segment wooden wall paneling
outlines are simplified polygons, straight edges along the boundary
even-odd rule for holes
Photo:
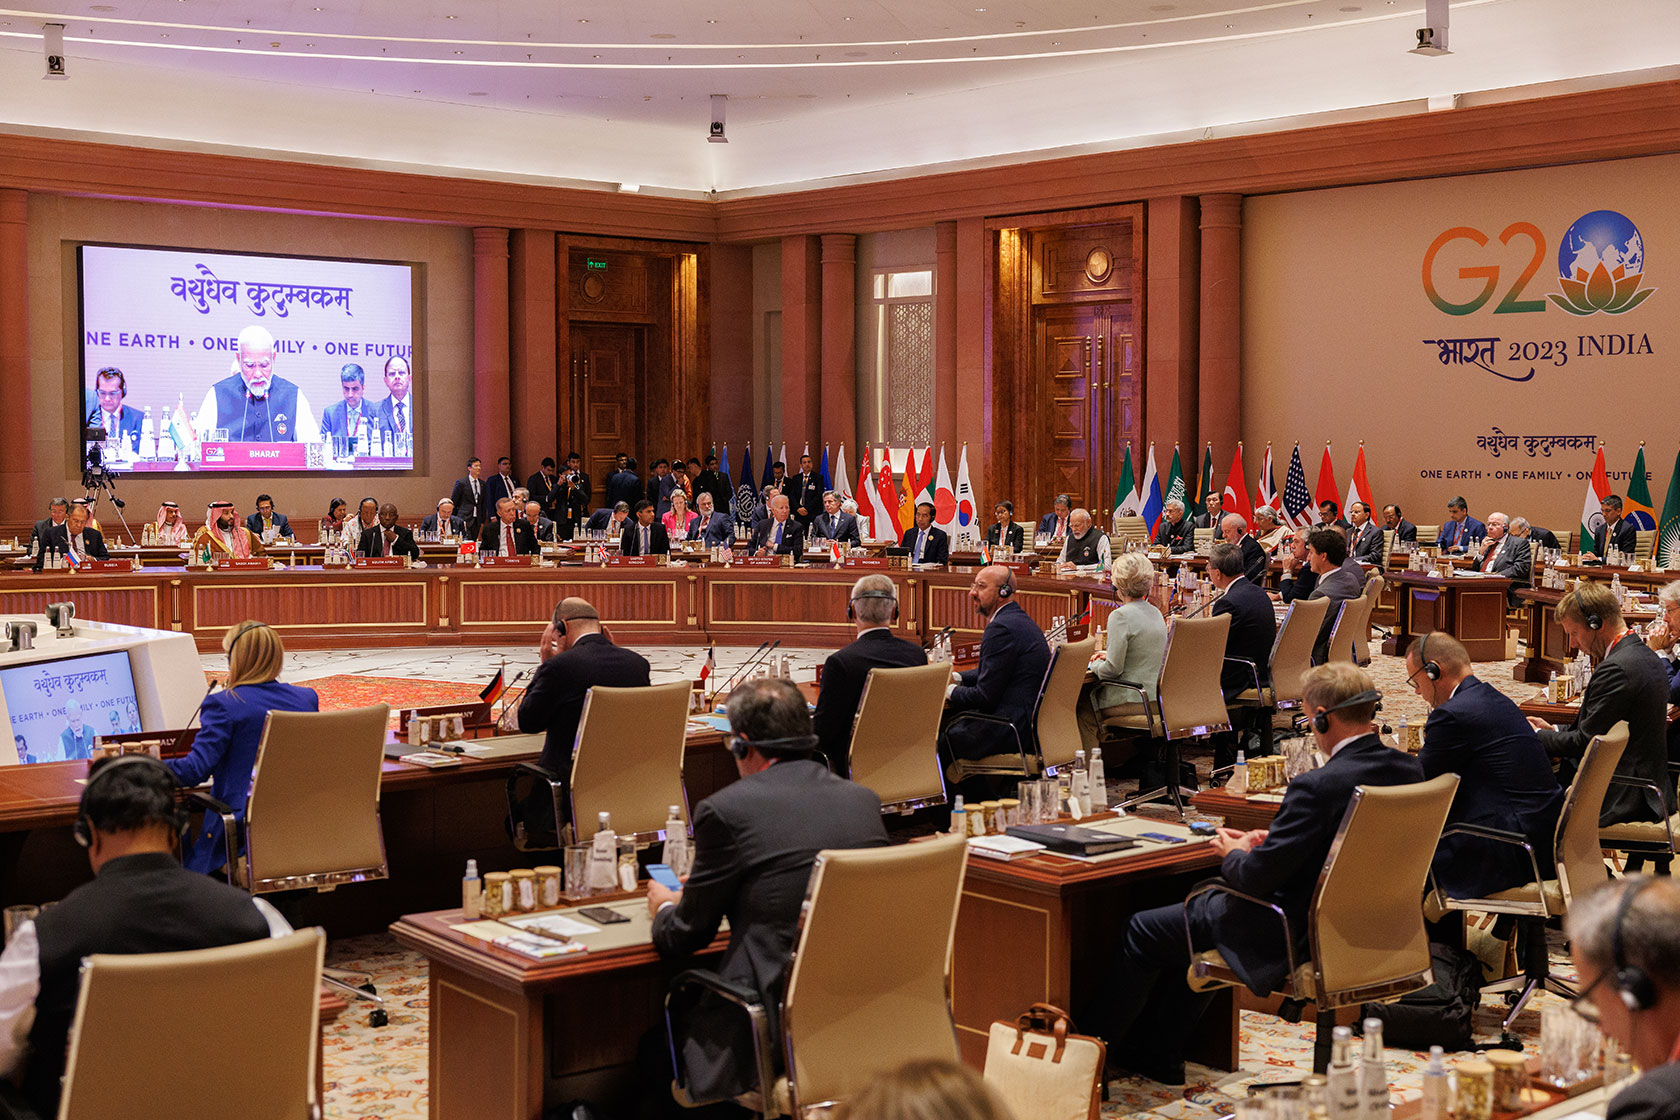
[[[36,515],[33,498],[34,461],[32,431],[28,420],[33,414],[31,406],[28,299],[29,279],[27,221],[28,200],[26,191],[0,188],[0,414],[24,420],[8,425],[6,456],[0,458],[0,518],[33,519]]]
[[[856,278],[856,237],[845,233],[821,236],[820,427],[809,432],[812,454],[821,463],[821,445],[854,441],[857,425]],[[796,462],[788,464],[789,473],[798,470]]]
[[[1167,471],[1173,444],[1197,447],[1200,260],[1196,199],[1179,196],[1151,199],[1147,205],[1147,248],[1144,255],[1147,295],[1145,314],[1148,329],[1144,340],[1143,433],[1135,450],[1137,476],[1141,479],[1149,443],[1157,444],[1158,470]]]
[[[523,229],[514,231],[510,239],[510,399],[511,455],[515,476],[521,482],[537,471],[542,457],[564,455],[558,449],[558,355],[556,347],[557,300],[555,238],[551,231]]]
[[[771,439],[794,444],[820,437],[822,310],[820,238],[813,236],[801,236],[782,239],[782,323],[781,378],[782,408],[779,433],[773,424]]]
[[[854,629],[846,617],[847,598],[857,574],[843,571],[828,577],[810,578],[811,573],[788,573],[785,580],[768,574],[760,578],[731,579],[725,576],[712,576],[705,582],[705,627],[710,633],[726,634],[793,627],[816,638],[845,642]]]
[[[1030,415],[1034,394],[1030,379],[1030,250],[1025,233],[1017,229],[1005,228],[992,232],[988,264],[992,272],[989,294],[990,372],[986,380],[988,428],[985,449],[992,502],[1003,497],[1013,498],[1023,521],[1028,519],[1024,511],[1036,508],[1032,498],[1032,477],[1040,418]]]
[[[710,279],[709,248],[703,246],[696,251],[675,253],[671,262],[673,361],[669,401],[672,408],[672,455],[704,457],[711,433],[710,375],[711,361],[709,298]]]
[[[1214,444],[1217,472],[1226,471],[1240,433],[1242,410],[1241,373],[1242,343],[1241,298],[1242,277],[1241,266],[1242,197],[1235,194],[1204,195],[1199,201],[1201,254],[1199,317],[1200,331],[1198,373],[1198,440]]]
[[[496,458],[506,453],[510,443],[509,288],[508,230],[499,228],[475,228],[474,233],[474,261],[473,410],[474,454],[490,463],[492,474]]]
[[[704,446],[720,445],[734,434],[737,444],[733,465],[739,470],[739,434],[752,432],[755,419],[755,398],[753,387],[753,252],[750,246],[721,244],[711,247],[706,273],[710,312],[706,319],[709,330],[710,358],[709,370],[710,412],[703,440]]]
[[[348,640],[360,640],[377,633],[424,632],[434,624],[433,577],[423,572],[404,574],[371,571],[333,580],[311,580],[305,596],[283,574],[247,580],[229,575],[194,581],[188,587],[194,633],[201,639],[217,640],[222,632],[248,619],[260,619],[281,632],[307,630],[340,633]]]
[[[956,470],[954,458],[959,443],[957,413],[959,289],[958,274],[958,230],[956,222],[940,222],[935,225],[936,251],[934,278],[935,319],[934,352],[935,374],[935,436],[938,443],[947,447],[952,458],[951,469]]]
[[[36,586],[32,584],[0,590],[0,613],[23,615],[40,618],[49,603],[68,601],[75,603],[77,618],[115,624],[163,630],[170,630],[167,588],[163,580],[138,577],[132,581],[125,579],[114,585],[78,585],[75,578]]]
[[[556,237],[554,248],[554,298],[551,308],[554,321],[554,346],[557,383],[555,397],[555,429],[557,441],[562,445],[555,456],[561,471],[565,469],[565,456],[573,450],[583,451],[578,439],[579,430],[577,367],[570,334],[571,320],[567,296],[571,289],[571,240],[564,236]],[[592,487],[591,502],[604,486],[605,476],[597,476],[595,470],[585,462],[583,469],[590,476]]]
[[[979,512],[980,524],[989,524],[989,505],[999,496],[990,461],[995,447],[991,434],[990,381],[987,372],[987,358],[992,346],[989,274],[990,247],[994,236],[977,217],[956,222],[956,345],[954,397],[955,440],[960,444],[971,444],[970,472],[982,508]]]
[[[555,578],[551,573],[531,577],[512,570],[502,573],[486,572],[462,574],[458,578],[461,609],[457,629],[464,630],[522,631],[537,635],[551,619],[555,605],[568,596],[585,597],[595,606],[606,626],[631,627],[642,623],[668,632],[679,627],[677,583],[664,574],[645,578],[579,575],[576,579]]]

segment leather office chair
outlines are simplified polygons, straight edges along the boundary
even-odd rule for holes
[[[1280,993],[1287,999],[1317,1006],[1314,1071],[1322,1074],[1328,1066],[1336,1009],[1365,1003],[1390,1001],[1432,983],[1431,960],[1421,901],[1430,862],[1458,784],[1457,775],[1445,774],[1426,782],[1396,786],[1356,787],[1317,882],[1307,917],[1308,959],[1296,960],[1297,935],[1276,903],[1243,893],[1217,879],[1195,889],[1188,898],[1211,892],[1224,893],[1254,905],[1254,921],[1264,921],[1268,910],[1283,926],[1289,969]],[[1197,951],[1186,918],[1186,935],[1193,953],[1187,981],[1198,992],[1242,983],[1217,950]]]
[[[951,781],[960,782],[975,775],[1031,778],[1043,773],[1054,773],[1071,764],[1082,743],[1078,725],[1077,706],[1087,669],[1096,647],[1095,636],[1055,648],[1036,700],[1032,717],[1033,733],[1031,741],[1021,742],[1017,729],[1005,720],[980,712],[961,712],[950,722],[973,719],[1005,726],[1016,740],[1017,754],[999,754],[976,760],[957,759],[948,771]]]
[[[1435,889],[1428,900],[1431,911],[1462,910],[1516,915],[1525,951],[1522,974],[1482,986],[1482,993],[1520,990],[1502,1024],[1504,1041],[1511,1041],[1510,1026],[1536,990],[1543,988],[1573,999],[1575,988],[1550,973],[1544,924],[1548,918],[1565,916],[1574,897],[1586,894],[1608,881],[1609,874],[1600,846],[1598,820],[1602,803],[1628,739],[1628,723],[1619,720],[1609,731],[1590,742],[1566,795],[1554,836],[1555,878],[1543,879],[1532,846],[1520,834],[1472,825],[1455,825],[1442,835],[1470,835],[1519,846],[1528,854],[1535,878],[1530,883],[1478,899],[1447,899]]]
[[[1137,731],[1164,743],[1162,758],[1167,785],[1137,795],[1120,803],[1123,809],[1167,796],[1183,819],[1184,794],[1179,781],[1179,743],[1186,739],[1204,738],[1231,729],[1231,719],[1219,684],[1232,617],[1226,613],[1205,618],[1176,618],[1171,625],[1153,704],[1144,693],[1143,713],[1114,716],[1103,721],[1102,729]],[[1141,690],[1142,682],[1117,681]]]
[[[1262,739],[1266,753],[1270,754],[1273,743],[1273,718],[1277,712],[1298,709],[1303,704],[1304,686],[1303,679],[1311,664],[1312,649],[1331,601],[1323,598],[1297,600],[1290,603],[1279,626],[1270,655],[1268,683],[1240,692],[1234,699],[1235,704],[1259,709],[1262,715]]]
[[[237,1115],[242,1120],[301,1120],[322,1115],[317,1093],[319,981],[326,937],[318,928],[283,937],[194,951],[127,955],[96,954],[85,960],[69,1048],[60,1113],[61,1120],[216,1120]],[[189,1038],[192,1045],[160,1045],[160,1038]],[[212,1012],[213,1029],[205,1030],[207,1012]]]
[[[1363,613],[1363,621],[1356,626],[1352,633],[1355,661],[1362,666],[1368,666],[1371,661],[1369,646],[1371,627],[1371,618],[1376,608],[1385,583],[1381,574],[1374,572],[1367,577],[1363,594],[1366,604]]]
[[[1382,583],[1381,576],[1372,576],[1367,580],[1363,594],[1339,603],[1328,641],[1328,662],[1346,662],[1358,665],[1368,665],[1370,660],[1368,645],[1370,616]],[[1374,583],[1377,591],[1371,591]]]
[[[1418,524],[1416,539],[1418,547],[1433,547],[1438,539],[1441,527],[1439,524],[1431,525]]]
[[[1600,846],[1605,849],[1636,855],[1672,858],[1676,853],[1676,833],[1680,831],[1680,810],[1661,821],[1625,823],[1603,827],[1599,831]],[[1612,774],[1611,784],[1631,786],[1656,791],[1654,783]],[[1670,762],[1668,766],[1671,785],[1680,775],[1680,764]],[[1680,791],[1676,791],[1675,804],[1680,805]]]
[[[1148,525],[1141,516],[1123,516],[1112,518],[1112,532],[1110,537],[1111,549],[1115,556],[1124,551],[1127,544],[1134,541],[1146,546],[1149,540]]]
[[[855,720],[849,747],[850,779],[873,791],[881,800],[883,813],[908,811],[947,802],[947,791],[936,747],[946,688],[950,682],[950,666],[939,661],[924,666],[870,669]]]
[[[666,684],[623,688],[594,685],[587,692],[572,755],[571,773],[564,777],[533,762],[520,762],[506,784],[509,806],[515,825],[515,845],[523,852],[550,848],[523,830],[523,801],[516,788],[521,775],[533,775],[549,789],[558,844],[580,841],[593,835],[599,812],[610,812],[614,832],[620,836],[634,834],[639,844],[657,841],[673,804],[682,805],[687,820],[687,799],[682,778],[691,686],[684,680]]]
[[[1382,529],[1383,545],[1381,556],[1381,562],[1379,566],[1381,570],[1387,570],[1394,549],[1396,534],[1393,529]]]
[[[671,999],[697,986],[739,1007],[750,1022],[759,1085],[772,1088],[735,1099],[761,1115],[799,1117],[852,1096],[882,1072],[914,1059],[960,1060],[950,1004],[950,965],[955,924],[966,865],[966,842],[960,837],[942,837],[928,841],[881,848],[823,851],[816,856],[785,981],[781,1005],[781,1040],[774,1039],[761,996],[700,969],[677,976],[667,999],[667,1028],[673,1038]],[[685,1107],[708,1103],[687,1096],[680,1046],[673,1044],[677,1076],[672,1093]],[[778,1076],[774,1063],[779,1042],[784,1072]]]
[[[1214,528],[1196,528],[1191,531],[1195,554],[1200,555],[1206,555],[1211,547],[1214,537]]]
[[[1651,559],[1655,553],[1655,544],[1657,536],[1657,530],[1636,530],[1636,546],[1634,552],[1635,557],[1642,560]]]

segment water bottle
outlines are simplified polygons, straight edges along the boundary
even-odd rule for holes
[[[1387,1120],[1390,1109],[1390,1086],[1384,1057],[1382,1021],[1375,1017],[1364,1019],[1364,1043],[1362,1060],[1360,1064],[1360,1101],[1363,1120]]]
[[[963,795],[958,794],[953,798],[951,813],[949,835],[967,836],[966,810]]]
[[[1444,1062],[1443,1048],[1439,1045],[1430,1047],[1428,1064],[1422,1076],[1422,1095],[1420,1120],[1448,1120],[1448,1095],[1447,1072]]]
[[[1248,779],[1245,752],[1239,749],[1236,757],[1236,761],[1226,787],[1226,791],[1239,796],[1246,795],[1248,791]]]
[[[1070,778],[1069,799],[1071,814],[1076,821],[1089,813],[1089,775],[1086,766],[1086,757],[1083,749],[1077,749]]]
[[[1104,762],[1100,746],[1095,746],[1092,751],[1089,762],[1087,776],[1089,792],[1088,800],[1090,813],[1107,812],[1108,805]]]
[[[664,862],[675,876],[681,877],[687,873],[690,863],[689,842],[685,825],[682,818],[680,806],[670,805],[665,828]]]
[[[475,859],[468,859],[463,884],[463,894],[462,907],[463,917],[469,921],[478,919],[481,915],[482,895],[482,883]]]
[[[612,891],[617,885],[617,839],[611,825],[609,812],[603,811],[598,814],[598,829],[593,838],[588,867],[588,884],[591,891]]]
[[[1327,1071],[1329,1114],[1329,1120],[1359,1120],[1361,1112],[1360,1071],[1354,1057],[1353,1044],[1350,1027],[1336,1026],[1333,1033],[1332,1059]]]

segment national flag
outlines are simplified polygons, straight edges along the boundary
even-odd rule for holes
[[[740,483],[736,489],[733,502],[734,508],[734,519],[737,524],[746,528],[751,529],[756,495],[753,481],[750,440],[743,457],[743,464]]]
[[[1316,507],[1326,501],[1336,503],[1341,499],[1335,479],[1329,441],[1327,441],[1321,460],[1318,477],[1318,481],[1314,496],[1314,505],[1313,518],[1315,522],[1321,520]]]
[[[778,458],[784,465],[784,470],[787,470],[788,457],[787,446],[784,440],[781,448],[781,452]]]
[[[1304,528],[1318,522],[1317,512],[1305,482],[1304,470],[1298,444],[1293,449],[1290,463],[1287,469],[1286,482],[1283,494],[1283,516],[1289,527],[1297,529]]]
[[[1179,447],[1175,444],[1173,456],[1163,491],[1163,502],[1176,500],[1185,505],[1188,517],[1190,505],[1180,463]]]
[[[935,508],[935,524],[946,532],[948,536],[955,537],[957,504],[955,493],[946,463],[943,445],[938,455],[936,484],[933,489],[932,498]]]
[[[993,553],[991,545],[983,541],[980,545],[980,552],[982,565],[990,565],[993,561]]]
[[[1597,531],[1606,525],[1601,508],[1602,501],[1611,493],[1606,470],[1603,446],[1599,445],[1594,465],[1586,487],[1580,526],[1580,552],[1599,552],[1594,539]]]
[[[1353,475],[1342,506],[1344,515],[1355,501],[1362,503],[1368,511],[1374,511],[1370,485],[1367,478],[1364,445],[1360,440]]]
[[[832,564],[836,567],[842,566],[843,558],[843,547],[840,541],[836,540],[830,542],[830,559]]]
[[[722,447],[720,471],[727,487],[732,476],[730,470],[727,442]],[[736,504],[734,492],[731,488],[728,497],[728,509],[716,511],[728,513],[733,519]]]
[[[830,472],[829,446],[825,444],[823,450],[819,471],[822,489],[826,492],[833,489]]]
[[[934,500],[935,479],[934,454],[931,445],[924,449],[920,467],[916,480],[917,502],[930,502]]]
[[[1253,510],[1249,503],[1242,459],[1242,444],[1239,440],[1223,495],[1223,510],[1227,513],[1240,513],[1251,531],[1254,526]]]
[[[66,548],[65,557],[65,561],[71,569],[78,569],[82,561],[75,551],[73,546]]]
[[[852,488],[849,481],[846,461],[844,443],[842,442],[839,447],[836,458],[832,489],[844,500],[853,496]]]
[[[1197,487],[1197,491],[1195,499],[1196,512],[1203,514],[1209,513],[1208,502],[1213,491],[1212,487],[1213,467],[1211,441],[1206,445]]]
[[[715,669],[716,664],[715,657],[715,647],[708,647],[706,658],[699,671],[698,679],[702,684],[711,676]]]
[[[488,684],[481,690],[480,700],[488,704],[493,704],[502,696],[506,689],[505,674],[505,663]]]
[[[1644,441],[1641,442],[1628,486],[1624,506],[1624,516],[1632,519],[1639,530],[1648,531],[1656,528],[1655,512],[1651,498],[1644,455]]]
[[[1271,444],[1268,440],[1262,464],[1257,494],[1256,507],[1268,506],[1277,511],[1278,504]],[[1280,514],[1280,523],[1284,520]]]
[[[1114,516],[1135,516],[1139,511],[1141,504],[1134,476],[1134,470],[1129,442],[1124,450],[1123,466],[1117,486],[1111,511]]]
[[[772,444],[766,447],[763,472],[759,484],[759,492],[762,493],[764,487],[770,486],[773,480],[774,448]]]
[[[192,423],[185,413],[180,401],[171,412],[167,422],[167,430],[177,450],[184,451],[198,442]]]
[[[1671,570],[1680,566],[1680,453],[1677,453],[1674,470],[1671,477],[1659,524],[1655,553],[1657,561],[1663,568]]]
[[[896,543],[902,538],[904,526],[899,517],[899,505],[892,476],[890,450],[883,447],[881,462],[875,480],[875,490],[877,522],[875,528],[878,539],[889,537]]]
[[[1092,612],[1091,597],[1088,596],[1084,610],[1076,621],[1075,625],[1089,625],[1092,618]]]
[[[873,453],[871,447],[866,444],[863,460],[860,465],[855,499],[858,505],[858,515],[860,519],[860,539],[868,540],[879,524],[876,510],[873,471]]]
[[[1138,487],[1138,492],[1141,498],[1140,513],[1146,524],[1152,539],[1162,513],[1163,499],[1157,474],[1153,441],[1148,448],[1144,475]]]
[[[915,453],[913,447],[907,451],[901,482],[901,496],[898,509],[898,522],[900,533],[914,523],[915,506],[918,500],[919,484]]]
[[[956,484],[956,521],[959,544],[967,545],[979,540],[977,516],[978,500],[972,488],[965,442],[960,452]]]

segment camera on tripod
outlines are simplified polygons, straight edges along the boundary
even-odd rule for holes
[[[101,489],[105,490],[116,509],[125,509],[126,502],[115,495],[114,484],[119,474],[105,462],[103,446],[108,434],[104,427],[85,427],[83,436],[85,451],[82,484],[88,497],[92,497]]]

